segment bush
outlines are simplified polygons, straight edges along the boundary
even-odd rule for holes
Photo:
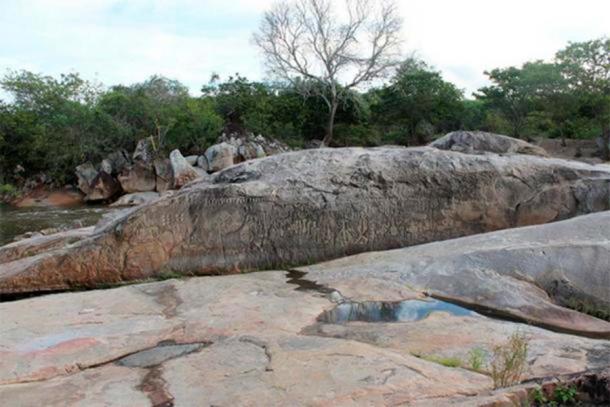
[[[528,350],[528,345],[529,339],[523,334],[518,332],[513,334],[505,344],[494,347],[490,366],[491,374],[495,388],[506,387],[519,383],[525,370]]]

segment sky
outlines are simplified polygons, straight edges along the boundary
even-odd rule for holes
[[[258,27],[263,12],[273,4],[270,0],[0,0],[0,75],[9,70],[23,69],[51,75],[67,72],[79,72],[84,78],[99,81],[106,85],[127,84],[142,81],[155,73],[184,82],[195,96],[214,72],[224,78],[237,72],[255,81],[267,78],[261,57],[251,38]],[[513,65],[536,59],[549,59],[570,41],[582,41],[610,35],[610,0],[401,0],[398,5],[404,21],[404,55],[415,53],[442,72],[444,77],[466,91],[467,95],[486,84],[485,70]],[[339,7],[344,0],[334,0]]]

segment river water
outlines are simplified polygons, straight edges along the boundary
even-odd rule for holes
[[[73,208],[16,208],[0,204],[0,245],[10,243],[14,238],[27,232],[33,232],[51,228],[71,227],[81,227],[90,226],[96,224],[103,214],[107,213],[110,209],[103,207],[84,206]]]

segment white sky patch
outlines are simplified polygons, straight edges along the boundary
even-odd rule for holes
[[[252,79],[264,79],[265,75],[260,55],[251,41],[251,35],[257,29],[262,13],[272,4],[272,0],[22,0],[0,0],[0,74],[9,69],[26,69],[52,75],[75,71],[90,79],[97,79],[108,85],[141,81],[154,74],[160,74],[183,81],[196,95],[214,71],[224,77],[238,72]],[[444,77],[470,93],[486,83],[483,72],[494,68],[520,64],[532,59],[549,59],[569,41],[582,41],[610,34],[610,0],[494,0],[404,0],[399,2],[401,14],[404,18],[405,56],[413,51],[443,72]],[[339,7],[343,0],[336,0]]]

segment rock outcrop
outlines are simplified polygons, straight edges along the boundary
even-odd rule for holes
[[[118,179],[124,192],[128,194],[140,192],[148,192],[155,191],[157,182],[153,166],[150,166],[137,162],[125,169],[118,177]]]
[[[83,293],[66,293],[0,304],[3,328],[0,334],[0,397],[5,405],[31,406],[102,405],[108,406],[171,405],[181,406],[288,405],[401,405],[444,406],[448,400],[472,401],[492,391],[493,383],[486,370],[491,351],[517,331],[528,337],[527,364],[520,380],[579,373],[601,368],[610,364],[610,342],[555,333],[534,327],[485,317],[477,314],[456,316],[443,312],[435,312],[420,320],[410,322],[333,324],[316,322],[320,314],[336,306],[327,296],[289,282],[283,270],[245,275],[191,278],[183,281],[172,280]],[[352,279],[346,274],[343,281],[379,297],[387,295],[383,288],[375,290],[375,280]],[[468,354],[477,348],[484,359],[479,371],[472,370]],[[434,361],[452,360],[459,367],[448,367]],[[404,294],[421,298],[421,293],[411,291]]]
[[[179,150],[175,150],[170,153],[170,161],[173,177],[174,188],[178,189],[190,182],[207,175],[204,171],[199,171],[188,162],[182,155]]]
[[[502,135],[478,131],[456,131],[450,133],[431,143],[430,146],[439,149],[457,151],[467,153],[480,153],[515,154],[523,154],[543,156],[548,156],[547,152],[541,147],[531,144],[525,141]]]
[[[234,166],[175,194],[139,208],[110,224],[92,237],[67,248],[0,265],[0,293],[44,290],[54,290],[130,281],[156,276],[164,270],[187,274],[220,274],[272,268],[289,264],[311,263],[366,251],[390,249],[513,227],[551,222],[586,213],[607,210],[610,203],[610,171],[608,167],[528,156],[470,155],[430,148],[348,148],[309,150],[278,155]]]
[[[86,195],[90,193],[92,188],[91,185],[98,173],[94,166],[91,162],[87,162],[76,167],[75,175],[77,176],[78,188]]]
[[[109,174],[104,171],[100,171],[96,176],[91,183],[89,191],[84,200],[91,202],[108,200],[118,195],[122,190],[119,182]]]
[[[370,281],[376,281],[385,288],[386,300],[393,299],[390,295],[406,284],[413,289],[425,291],[438,298],[447,299],[475,307],[484,307],[492,312],[554,329],[610,339],[610,323],[600,319],[610,320],[610,212],[602,212],[551,224],[518,228],[395,250],[362,254],[302,269],[310,280],[336,288],[347,296],[359,295],[341,281]],[[588,312],[588,316],[576,311]]]
[[[213,145],[207,149],[205,154],[206,160],[208,164],[208,170],[211,172],[216,172],[224,169],[231,166],[235,163],[235,157],[237,153],[237,149],[232,145],[223,141],[222,143]]]
[[[131,160],[126,150],[119,150],[109,155],[102,161],[100,165],[100,169],[113,176],[117,176],[126,168],[131,164]]]

